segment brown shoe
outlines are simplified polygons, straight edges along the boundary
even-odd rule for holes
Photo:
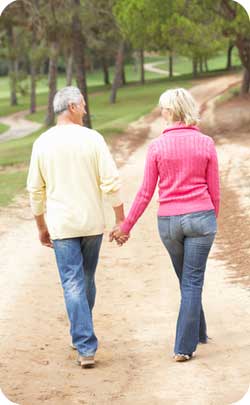
[[[77,360],[79,365],[83,368],[93,368],[95,365],[95,361],[94,356],[85,356],[87,357],[80,355],[78,355],[78,360]]]
[[[174,357],[174,361],[179,362],[183,362],[187,361],[191,359],[191,356],[190,355],[180,354],[175,354]]]

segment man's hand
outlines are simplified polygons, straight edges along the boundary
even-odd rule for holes
[[[130,235],[125,233],[121,230],[119,225],[116,225],[110,233],[109,236],[109,240],[111,243],[114,239],[118,245],[118,246],[122,246],[123,244],[127,242],[130,236]]]
[[[51,240],[49,232],[47,226],[44,216],[44,214],[40,214],[42,215],[35,215],[35,218],[38,230],[39,235],[39,239],[42,245],[52,248],[53,248],[53,244]]]
[[[47,247],[53,248],[53,244],[51,240],[50,235],[47,228],[43,228],[45,229],[40,229],[39,232],[39,239],[41,243],[41,244]]]

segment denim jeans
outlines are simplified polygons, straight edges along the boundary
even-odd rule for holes
[[[92,311],[94,306],[96,293],[95,280],[95,273],[97,264],[103,235],[97,235],[95,236],[89,236],[57,240],[53,240],[54,249],[58,268],[64,293],[65,302],[70,323],[70,333],[72,337],[72,342],[82,356],[91,356],[95,354],[98,346],[98,342],[94,332],[92,316]]]
[[[208,210],[187,214],[172,216],[164,216],[158,217],[158,226],[160,237],[170,256],[174,268],[179,281],[181,293],[181,301],[176,331],[176,335],[174,353],[187,354],[191,355],[196,349],[198,342],[206,342],[207,338],[206,324],[204,312],[202,306],[202,292],[204,281],[204,276],[208,254],[213,243],[217,228],[217,224],[214,210]]]

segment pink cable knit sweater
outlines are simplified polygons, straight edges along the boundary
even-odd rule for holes
[[[147,207],[154,193],[157,182],[159,190],[159,203],[158,216],[170,216],[214,209],[217,217],[219,209],[219,202],[220,198],[218,165],[217,156],[213,140],[200,132],[198,127],[194,126],[186,126],[180,123],[165,130],[162,135],[152,142],[149,146],[147,155],[143,182],[137,194],[127,217],[120,228],[126,233],[130,233],[129,232]]]

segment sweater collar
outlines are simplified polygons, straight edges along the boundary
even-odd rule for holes
[[[199,131],[199,128],[197,126],[193,125],[184,125],[186,124],[179,122],[181,123],[176,123],[173,125],[166,128],[163,132],[163,134],[166,134],[168,132],[178,130],[187,130],[185,129]]]

